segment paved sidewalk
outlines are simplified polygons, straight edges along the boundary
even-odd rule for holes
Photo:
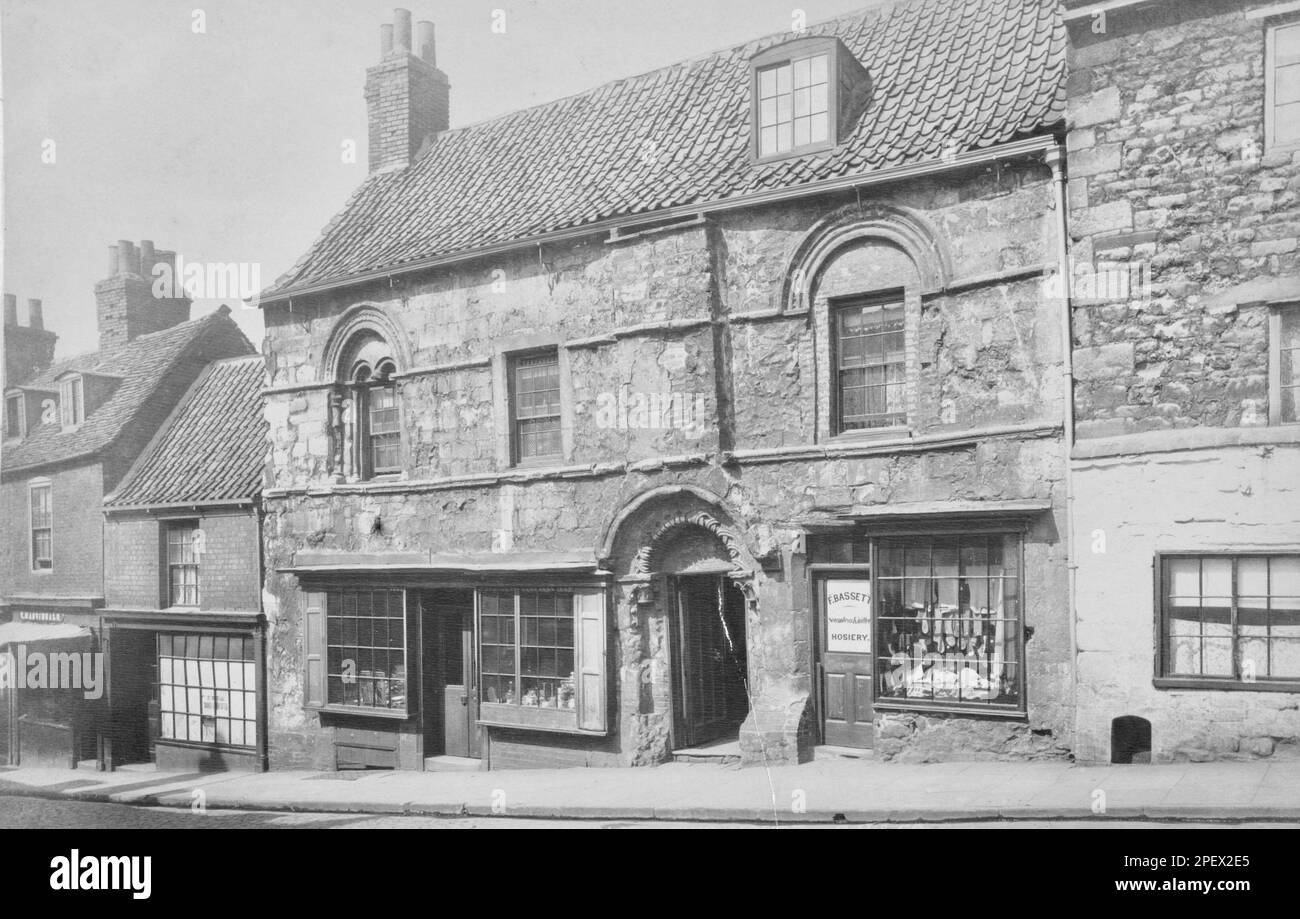
[[[48,768],[0,769],[0,792],[163,806],[360,813],[689,820],[740,822],[903,822],[1007,819],[1246,820],[1300,821],[1300,762],[1093,766],[1046,763],[961,763],[898,765],[849,760],[828,760],[767,770],[726,765],[673,763],[654,768],[465,772],[275,772],[260,774],[173,774],[135,770],[112,773]]]

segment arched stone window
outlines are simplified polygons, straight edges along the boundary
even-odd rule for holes
[[[397,474],[402,471],[401,414],[397,376],[408,361],[400,332],[382,312],[375,307],[361,306],[344,315],[336,327],[325,352],[326,369],[336,382],[330,422],[333,445],[332,471],[340,480],[348,481]]]
[[[786,286],[785,307],[789,312],[810,311],[815,333],[818,392],[818,439],[901,435],[917,426],[920,359],[918,341],[923,297],[943,291],[949,280],[949,259],[939,236],[917,215],[901,208],[875,206],[843,209],[812,228],[797,251]]]

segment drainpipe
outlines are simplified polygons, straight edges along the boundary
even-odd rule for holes
[[[1077,734],[1078,649],[1077,634],[1075,529],[1074,492],[1071,457],[1074,443],[1074,413],[1073,400],[1071,274],[1069,262],[1069,247],[1065,161],[1065,149],[1059,141],[1045,152],[1045,161],[1051,170],[1058,232],[1058,272],[1061,312],[1062,373],[1065,395],[1063,406],[1063,442],[1065,457],[1064,480],[1066,503],[1067,602],[1070,638],[1071,728],[1071,747],[1075,746]]]

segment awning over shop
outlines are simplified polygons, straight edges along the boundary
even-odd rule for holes
[[[908,502],[852,507],[840,511],[810,514],[797,518],[794,522],[810,531],[823,530],[839,530],[879,524],[903,524],[969,520],[1010,520],[1027,521],[1051,509],[1051,502],[1044,499],[1013,499],[1009,500],[971,500]]]
[[[17,621],[0,625],[0,647],[23,644],[32,645],[43,642],[57,642],[75,644],[89,641],[91,637],[90,629],[77,625],[66,623],[34,623]]]
[[[316,574],[358,572],[417,573],[436,573],[597,572],[598,564],[589,550],[581,552],[466,553],[462,554],[420,553],[377,553],[302,552],[295,554],[293,565],[279,570],[289,573]]]

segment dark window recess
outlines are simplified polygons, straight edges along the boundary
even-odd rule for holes
[[[23,416],[24,412],[23,399],[22,395],[14,395],[6,398],[4,423],[5,427],[5,436],[12,438],[18,438],[24,436],[23,423]]]
[[[860,536],[833,534],[816,534],[807,536],[807,559],[809,564],[860,564],[864,565],[869,563],[869,542]]]

